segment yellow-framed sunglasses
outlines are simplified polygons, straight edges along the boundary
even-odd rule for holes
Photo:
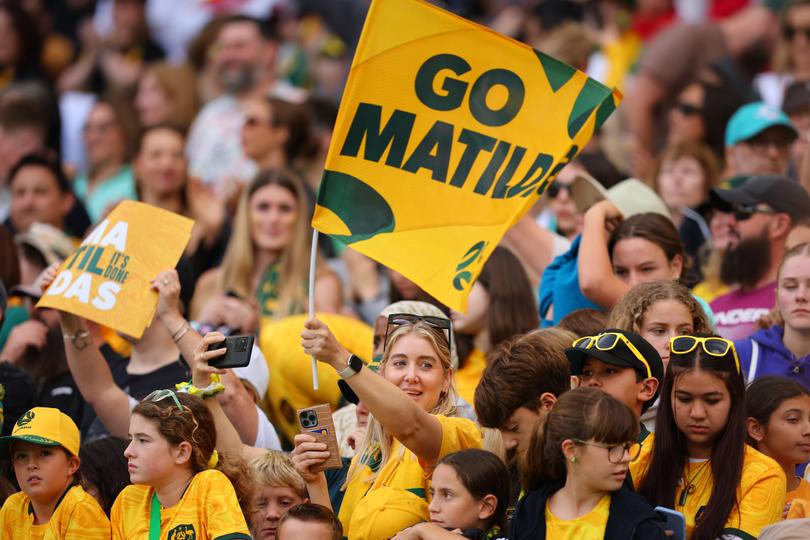
[[[724,357],[731,351],[734,360],[737,373],[741,375],[740,363],[733,342],[727,339],[718,337],[673,336],[670,340],[669,344],[671,353],[680,355],[687,354],[693,351],[700,345],[701,345],[705,353],[715,357]]]
[[[616,332],[606,332],[595,336],[585,336],[574,341],[573,347],[587,350],[593,348],[603,351],[608,351],[614,349],[620,341],[624,343],[637,359],[645,366],[648,379],[653,377],[649,363],[640,352],[627,337],[620,333]]]

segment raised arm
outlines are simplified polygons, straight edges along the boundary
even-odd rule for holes
[[[375,418],[399,441],[428,465],[433,465],[440,455],[442,436],[441,423],[431,414],[425,411],[401,389],[367,369],[362,369],[346,381]],[[327,363],[338,371],[345,369],[350,353],[337,340],[326,325],[318,319],[312,319],[306,322],[302,337],[302,345],[307,354],[315,356],[317,360]]]
[[[204,401],[213,416],[217,433],[217,450],[234,455],[240,455],[247,461],[264,454],[267,450],[257,448],[243,443],[237,431],[223,410],[218,400],[209,398]],[[223,341],[225,336],[215,331],[207,334],[198,341],[192,354],[188,360],[192,375],[192,384],[199,388],[207,388],[211,382],[211,374],[225,374],[224,370],[220,370],[208,365],[208,361],[226,353],[225,349],[207,350],[209,345]],[[236,384],[242,384],[237,379]]]
[[[611,261],[607,246],[609,237],[609,232],[622,218],[620,211],[610,201],[604,200],[591,207],[584,215],[584,226],[578,256],[578,262],[579,286],[584,296],[602,307],[611,308],[627,293],[630,287],[614,275]]]
[[[64,337],[67,363],[79,390],[84,398],[93,408],[99,418],[111,435],[127,439],[131,407],[131,399],[114,381],[108,364],[90,335],[86,320],[82,318],[66,312],[60,312],[61,323]]]

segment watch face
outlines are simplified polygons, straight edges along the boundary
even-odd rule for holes
[[[361,370],[364,364],[362,360],[358,357],[356,355],[352,354],[349,359],[348,364],[350,368],[356,372]]]

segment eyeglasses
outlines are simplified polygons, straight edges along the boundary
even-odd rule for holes
[[[571,197],[571,186],[567,184],[558,183],[557,181],[553,181],[546,189],[546,193],[549,198],[553,199],[557,198],[562,191],[565,191],[568,196]]]
[[[450,348],[451,338],[451,321],[446,318],[431,316],[423,316],[407,313],[389,314],[384,340],[383,344],[387,344],[387,339],[389,332],[391,326],[400,326],[408,324],[413,324],[418,322],[422,322],[429,326],[441,330],[446,337],[448,346]]]
[[[810,40],[810,27],[796,27],[788,25],[785,25],[782,30],[784,38],[789,41],[794,39],[797,34],[802,34],[806,39]]]
[[[755,213],[770,214],[776,214],[777,212],[773,209],[766,206],[762,206],[758,204],[749,204],[747,205],[738,205],[733,208],[733,215],[737,221],[744,221],[750,219]]]
[[[143,400],[144,401],[158,402],[164,399],[171,397],[175,404],[181,412],[185,410],[184,406],[180,402],[176,394],[173,390],[169,389],[162,389],[154,391],[145,397]]]
[[[684,116],[691,116],[693,115],[698,116],[703,114],[704,110],[700,107],[689,103],[683,102],[677,102],[674,107]]]
[[[614,349],[620,342],[625,344],[637,359],[645,366],[648,378],[653,377],[650,366],[648,362],[641,353],[623,334],[616,332],[608,332],[595,336],[586,336],[579,339],[573,343],[573,347],[588,350],[586,349],[595,348],[601,351],[608,351]]]
[[[607,444],[580,440],[578,439],[572,439],[575,443],[603,448],[608,449],[608,460],[614,464],[619,464],[623,461],[625,453],[627,453],[630,461],[635,461],[640,454],[641,446],[638,442],[629,442],[622,444],[611,445]]]
[[[687,354],[695,350],[698,345],[701,345],[705,353],[715,357],[724,357],[731,351],[734,360],[737,373],[741,373],[739,359],[732,341],[723,338],[713,337],[675,336],[670,339],[670,353],[680,355]]]

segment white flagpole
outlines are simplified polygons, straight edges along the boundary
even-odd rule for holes
[[[309,274],[308,310],[310,319],[314,318],[315,314],[314,299],[315,277],[317,246],[319,231],[314,228],[312,236],[311,254]],[[312,376],[313,390],[317,391],[319,387],[317,367],[317,360],[313,354],[311,361],[312,363]]]

